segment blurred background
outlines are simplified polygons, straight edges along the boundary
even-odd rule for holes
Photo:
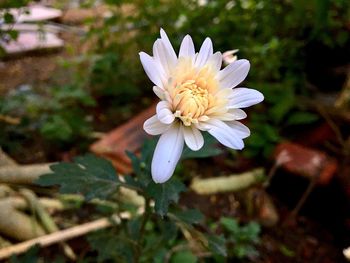
[[[240,173],[262,166],[271,177],[270,185],[263,194],[273,204],[272,221],[273,228],[264,229],[261,235],[264,245],[259,245],[260,259],[248,258],[255,262],[343,262],[342,249],[350,245],[350,215],[349,211],[350,185],[350,0],[229,0],[180,0],[168,1],[145,0],[126,1],[122,0],[54,1],[0,0],[0,146],[5,153],[21,165],[62,161],[90,151],[109,158],[117,165],[124,165],[122,153],[92,146],[110,135],[110,145],[122,144],[125,149],[137,150],[146,135],[135,134],[131,141],[124,130],[109,132],[127,122],[133,127],[142,127],[143,119],[132,119],[138,114],[142,114],[156,102],[152,87],[141,65],[138,54],[141,50],[151,54],[153,43],[159,36],[159,29],[164,28],[177,52],[183,36],[192,35],[197,51],[207,35],[212,39],[215,51],[235,51],[226,54],[226,65],[237,59],[244,58],[251,62],[251,71],[242,86],[257,89],[265,95],[264,102],[249,109],[248,119],[245,123],[251,130],[251,136],[245,140],[246,146],[242,152],[227,151],[209,160],[210,168],[205,172],[200,168],[204,160],[183,162],[176,173],[188,183],[195,174],[208,177],[226,173]],[[245,222],[259,219],[260,214],[250,214],[231,207],[230,194],[217,194],[215,203],[216,211],[207,211],[210,219],[224,214],[241,218]],[[253,207],[266,205],[261,198],[261,191],[248,189],[243,200],[252,198]],[[285,228],[275,221],[275,214],[279,215],[280,221],[290,218],[290,213],[299,219]],[[188,207],[197,198],[190,195],[182,200]],[[197,201],[201,210],[210,210],[203,201]]]

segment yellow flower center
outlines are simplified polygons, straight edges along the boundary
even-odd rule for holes
[[[173,105],[175,112],[175,116],[179,118],[183,122],[185,126],[189,126],[193,123],[198,123],[198,118],[204,115],[210,104],[213,99],[213,97],[206,88],[206,82],[203,78],[198,80],[188,80],[181,84],[176,87],[174,91],[175,95],[173,99]]]
[[[178,63],[171,73],[171,78],[167,87],[168,101],[171,102],[173,114],[180,119],[185,126],[189,126],[194,123],[199,123],[197,122],[208,119],[207,115],[212,114],[213,110],[222,105],[223,101],[216,96],[216,95],[219,90],[218,82],[215,78],[216,74],[210,66],[205,66],[199,69],[194,67],[190,59],[181,57]]]

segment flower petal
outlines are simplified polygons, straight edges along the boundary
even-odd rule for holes
[[[168,54],[168,58],[171,60],[171,64],[176,64],[177,58],[176,54],[170,41],[165,31],[161,28],[160,31],[161,39],[166,49]]]
[[[170,104],[166,101],[161,101],[157,104],[156,109],[157,115],[159,120],[163,123],[165,124],[169,124],[173,122],[175,118],[175,117],[171,110],[170,109]]]
[[[204,139],[200,131],[192,125],[193,126],[188,127],[184,126],[183,128],[184,136],[185,141],[187,145],[191,150],[196,151],[200,149],[201,149],[204,144]]]
[[[215,53],[209,57],[207,64],[211,65],[212,68],[215,73],[219,71],[221,69],[222,63],[222,56],[221,52],[217,52]]]
[[[222,70],[218,73],[218,78],[220,82],[222,88],[232,88],[236,86],[243,81],[246,77],[248,73],[250,68],[250,64],[248,60],[244,59],[242,59],[234,62],[229,65]]]
[[[232,93],[229,100],[229,107],[230,109],[235,108],[243,108],[251,106],[256,104],[259,103],[264,100],[264,97],[262,93],[256,90],[247,88],[236,88],[232,90]]]
[[[152,57],[147,54],[143,52],[141,52],[139,53],[141,62],[146,73],[150,80],[156,85],[162,88],[163,88],[162,77],[162,72],[160,72],[159,67]]]
[[[248,127],[237,121],[234,121],[230,122],[226,122],[226,123],[229,127],[233,129],[238,136],[243,139],[249,137],[250,135],[250,131]]]
[[[145,121],[143,125],[144,130],[149,134],[152,135],[158,135],[163,133],[169,129],[170,125],[165,124],[159,121],[157,115],[155,115]]]
[[[216,119],[218,119],[222,121],[230,121],[239,120],[243,119],[247,117],[247,115],[243,110],[239,109],[230,109],[229,111],[223,114],[219,114],[216,116],[214,115]]]
[[[202,45],[198,54],[196,58],[195,65],[198,68],[200,68],[204,66],[207,62],[209,58],[213,53],[213,47],[212,42],[210,38],[206,38]]]
[[[247,115],[243,110],[239,109],[230,109],[228,112],[234,115],[235,119],[233,120],[241,120],[246,118],[247,116]]]
[[[166,99],[165,98],[165,94],[163,89],[157,86],[153,86],[153,91],[158,97],[159,98],[162,100]]]
[[[189,35],[186,35],[183,40],[181,44],[179,54],[179,58],[182,57],[191,57],[193,58],[195,54],[195,50],[194,45],[192,39]]]
[[[162,67],[164,71],[167,80],[171,70],[175,65],[176,63],[176,56],[174,60],[170,54],[164,43],[165,42],[160,39],[159,39],[157,40],[156,40],[153,46],[153,54],[154,58]]]
[[[208,132],[213,136],[221,143],[226,146],[233,149],[239,149],[239,150],[243,149],[244,145],[243,140],[237,136],[237,135],[234,129],[233,129],[224,122],[223,121],[211,119],[206,124],[207,129],[208,127]]]
[[[172,126],[169,130],[162,134],[158,142],[154,153],[151,167],[152,177],[155,183],[163,183],[167,181],[171,177],[174,172],[176,166],[181,156],[184,144],[184,141],[182,127],[178,124]]]

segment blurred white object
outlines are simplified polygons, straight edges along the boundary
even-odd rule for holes
[[[38,50],[53,49],[60,48],[64,46],[64,41],[56,36],[55,34],[47,32],[46,33],[38,32],[20,32],[17,39],[6,42],[0,41],[0,44],[7,54],[15,54],[22,53],[30,51]]]
[[[25,8],[15,9],[11,9],[11,13],[14,17],[16,22],[36,22],[41,21],[50,20],[58,18],[62,16],[62,12],[61,10],[43,6],[41,5],[33,5]]]
[[[350,260],[350,247],[349,247],[345,249],[343,249],[343,253],[345,257],[349,262]]]
[[[224,65],[226,66],[236,61],[237,60],[237,56],[235,54],[240,50],[236,49],[235,50],[231,50],[224,52],[222,56]]]

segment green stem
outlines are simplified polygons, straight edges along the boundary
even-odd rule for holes
[[[145,201],[145,211],[142,217],[142,220],[139,235],[137,250],[137,252],[135,256],[135,263],[137,263],[139,262],[142,250],[142,246],[144,238],[146,228],[146,224],[149,219],[151,215],[151,210],[150,201],[152,201],[148,198],[146,198]]]

